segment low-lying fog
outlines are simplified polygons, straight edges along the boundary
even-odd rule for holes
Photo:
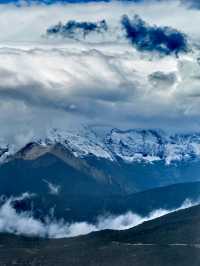
[[[140,224],[146,221],[160,217],[174,211],[190,207],[199,203],[197,202],[191,202],[189,199],[183,202],[183,203],[179,208],[171,210],[160,209],[150,212],[148,216],[144,217],[130,211],[124,214],[117,216],[112,215],[112,214],[104,216],[99,216],[97,220],[98,222],[95,224],[88,223],[87,221],[70,223],[66,223],[64,219],[58,220],[49,217],[45,217],[45,223],[35,218],[31,212],[17,212],[13,206],[13,203],[17,200],[19,201],[31,196],[33,196],[25,192],[23,195],[17,198],[13,197],[6,199],[5,198],[2,200],[2,204],[0,208],[0,233],[11,233],[19,235],[32,236],[51,238],[57,238],[72,237],[87,234],[91,232],[96,231],[107,229],[125,230]]]

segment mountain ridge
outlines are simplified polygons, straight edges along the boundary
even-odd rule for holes
[[[65,131],[57,129],[53,129],[48,131],[45,137],[41,138],[34,137],[22,145],[18,146],[12,144],[8,144],[1,141],[0,148],[0,162],[3,163],[12,158],[16,154],[32,143],[48,148],[56,144],[60,144],[72,152],[75,157],[84,158],[92,156],[97,158],[104,159],[111,161],[117,161],[121,160],[127,163],[132,163],[136,162],[143,163],[153,163],[159,161],[163,161],[167,165],[181,161],[185,161],[197,159],[198,161],[200,158],[200,133],[176,134],[168,134],[160,130],[131,129],[127,130],[122,130],[115,128],[102,134],[92,128],[87,127],[82,130],[74,131]]]

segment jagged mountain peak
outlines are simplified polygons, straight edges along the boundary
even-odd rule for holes
[[[35,137],[31,139],[29,143],[26,143],[21,147],[13,145],[12,143],[8,144],[1,142],[0,149],[0,159],[2,163],[7,158],[22,149],[26,146],[26,150],[29,146],[27,144],[35,143],[42,147],[49,147],[59,143],[70,151],[76,157],[82,158],[90,156],[95,156],[95,157],[112,161],[119,160],[125,161],[126,163],[139,162],[147,162],[151,163],[157,161],[163,161],[167,164],[177,161],[200,158],[200,133],[174,134],[168,134],[160,130],[144,129],[135,129],[123,130],[114,128],[106,132],[103,130],[103,135],[100,130],[96,130],[96,128],[86,126],[77,130],[62,130],[54,128],[49,130],[44,138],[39,138]]]
[[[141,149],[141,153],[145,154],[147,150],[147,155],[159,155],[159,158],[162,159],[166,158],[170,159],[169,156],[175,156],[175,154],[183,157],[192,156],[192,154],[197,156],[199,155],[200,133],[174,134],[168,134],[160,130],[129,130],[127,131],[113,131],[115,133],[110,135],[115,139],[120,138],[120,141],[124,142],[127,145],[135,145],[136,149]]]

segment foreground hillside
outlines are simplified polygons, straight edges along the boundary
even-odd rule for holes
[[[70,239],[50,240],[30,238],[3,234],[0,237],[0,265],[46,265],[51,266],[55,265],[62,266],[66,265],[75,266],[97,266],[95,265],[108,266],[112,265],[119,266],[131,265],[138,266],[147,266],[151,265],[156,266],[196,266],[200,264],[200,254],[199,250],[200,244],[200,205],[179,211],[145,223],[131,229],[123,231],[113,231],[109,230],[93,233],[89,235]]]

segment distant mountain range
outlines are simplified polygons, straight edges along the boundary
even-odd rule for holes
[[[7,197],[18,196],[26,192],[32,193],[36,196],[17,205],[18,209],[29,210],[34,207],[36,217],[43,217],[48,214],[50,209],[54,208],[55,217],[64,218],[68,221],[92,221],[99,215],[106,213],[120,214],[130,210],[145,215],[157,208],[174,209],[180,206],[185,199],[199,200],[200,182],[200,156],[198,152],[200,145],[200,134],[176,135],[170,136],[160,131],[146,130],[134,130],[124,131],[113,129],[108,133],[106,131],[102,132],[86,129],[78,132],[63,132],[56,130],[50,131],[45,138],[34,138],[20,148],[9,145],[1,145],[0,184],[0,194]]]
[[[196,206],[187,209],[172,213],[154,220],[146,222],[138,226],[128,230],[120,231],[106,230],[89,234],[90,235],[66,239],[52,240],[33,238],[29,238],[5,234],[0,234],[0,261],[2,265],[48,265],[46,266],[55,265],[62,266],[66,265],[75,266],[83,266],[87,265],[94,266],[98,265],[105,266],[115,265],[116,266],[125,266],[129,265],[140,266],[148,266],[151,264],[155,266],[189,266],[198,266],[200,262],[200,254],[199,250],[200,242],[200,206]]]
[[[45,137],[40,138],[36,137],[32,137],[29,141],[19,145],[11,143],[6,143],[3,139],[0,141],[0,159],[2,163],[9,160],[18,152],[22,150],[27,153],[23,153],[26,159],[33,159],[39,156],[56,144],[60,144],[72,153],[76,157],[80,158],[95,157],[101,159],[105,159],[118,162],[122,160],[127,163],[140,162],[146,162],[150,163],[158,161],[163,161],[167,164],[174,162],[200,158],[200,133],[182,134],[168,134],[159,130],[125,130],[113,129],[109,130],[103,129],[84,127],[75,131],[66,131],[54,129],[48,131]],[[29,150],[30,146],[30,143],[40,146],[42,151],[36,154]]]
[[[19,191],[24,190],[32,190],[38,186],[38,182],[43,183],[44,178],[48,182],[62,186],[64,185],[66,191],[69,187],[69,192],[73,194],[98,194],[103,195],[128,194],[161,186],[185,182],[200,181],[200,134],[182,135],[177,135],[169,136],[160,131],[144,130],[136,130],[122,131],[114,129],[109,132],[99,133],[93,130],[85,129],[82,131],[76,132],[63,132],[56,130],[50,131],[45,138],[34,138],[21,147],[13,145],[1,145],[1,151],[0,178],[2,186],[2,193],[12,192],[17,193],[16,188],[12,189],[12,183],[18,180],[21,184]],[[8,182],[9,190],[5,186]]]
[[[20,146],[10,144],[8,145],[1,141],[0,185],[0,207],[11,197],[17,197],[26,192],[30,193],[31,197],[18,200],[13,200],[12,205],[18,213],[26,211],[39,221],[43,222],[46,216],[59,219],[63,218],[65,222],[78,222],[83,221],[95,224],[98,216],[107,214],[120,215],[130,211],[144,217],[154,210],[163,209],[171,210],[179,208],[186,199],[199,204],[200,196],[200,134],[168,135],[160,131],[146,130],[134,130],[122,131],[114,128],[110,132],[86,129],[78,132],[66,132],[55,130],[51,131],[43,138],[34,138]],[[84,265],[97,266],[100,260],[101,266],[120,265],[146,266],[150,264],[157,266],[189,266],[196,266],[200,264],[199,248],[200,237],[198,231],[200,224],[199,220],[200,207],[196,206],[185,210],[179,211],[145,223],[131,229],[123,231],[106,230],[75,238],[55,240],[51,240],[3,234],[0,235],[0,265],[61,265],[80,266]]]

